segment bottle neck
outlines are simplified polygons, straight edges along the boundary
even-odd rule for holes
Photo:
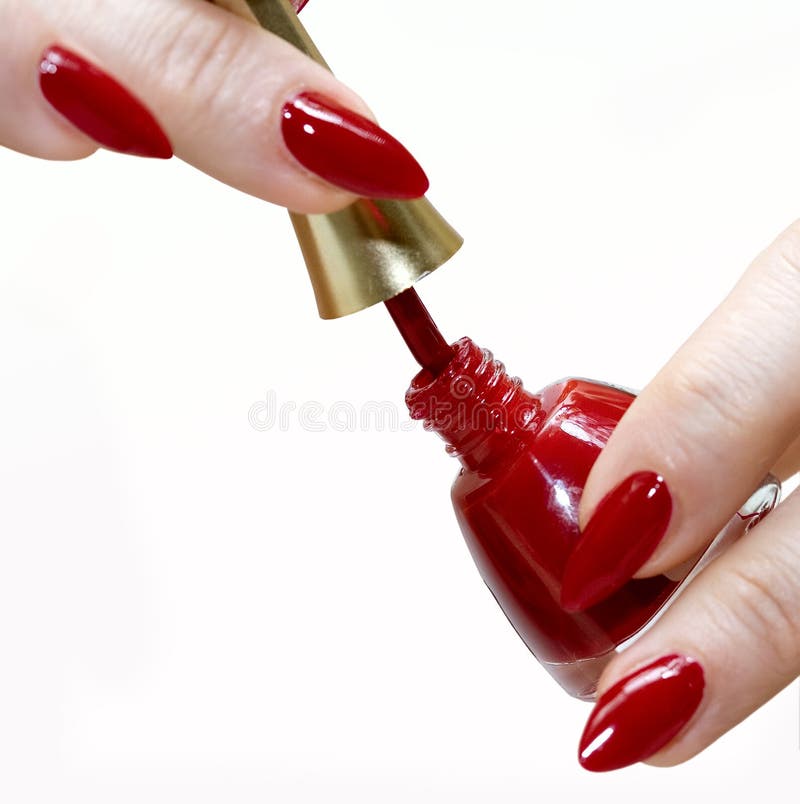
[[[435,375],[424,369],[415,376],[406,395],[406,402],[412,419],[424,421],[425,428],[437,432],[447,443],[447,453],[459,458],[463,465],[471,469],[479,469],[494,462],[517,444],[521,433],[534,427],[541,411],[540,398],[526,392],[518,378],[508,376],[502,363],[495,360],[490,352],[481,348],[467,337],[453,343],[453,357],[443,370]]]

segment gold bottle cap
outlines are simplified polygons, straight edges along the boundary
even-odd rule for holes
[[[407,289],[448,260],[463,245],[463,240],[425,197],[409,201],[361,199],[336,213],[312,215],[290,213],[312,283],[320,315],[324,319],[341,317],[386,300]],[[289,0],[215,0],[215,2],[277,34],[325,67],[326,63],[302,25]]]

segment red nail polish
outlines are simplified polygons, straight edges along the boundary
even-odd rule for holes
[[[625,767],[648,758],[667,745],[687,724],[701,703],[704,687],[704,673],[701,665],[690,657],[674,654],[659,658],[619,681],[601,696],[591,713],[580,741],[579,760],[583,767],[591,771],[608,771]]]
[[[425,194],[429,185],[426,175],[418,163],[402,144],[373,122],[358,114],[317,93],[303,93],[284,105],[282,113],[282,132],[287,148],[302,165],[328,182],[363,197],[402,199],[418,198]]]
[[[292,0],[292,4],[298,14],[299,14],[301,10],[305,7],[309,0]]]
[[[455,352],[453,347],[449,346],[414,289],[412,288],[386,301],[385,306],[415,359],[426,371],[435,375],[442,371],[451,361]]]
[[[452,489],[452,501],[463,536],[485,583],[517,632],[534,655],[572,696],[592,699],[600,673],[622,643],[634,636],[664,607],[681,582],[663,576],[628,580],[601,602],[584,611],[567,611],[561,604],[562,584],[569,559],[581,537],[578,525],[578,505],[590,469],[634,396],[616,387],[583,379],[564,379],[532,395],[487,352],[466,337],[449,347],[412,288],[387,302],[391,315],[422,369],[413,380],[405,398],[411,415],[446,440],[448,450],[462,465]],[[775,485],[763,485],[749,503],[766,512],[776,503]],[[736,514],[719,538],[731,540],[742,534],[748,520]]]
[[[104,147],[130,155],[167,159],[174,154],[169,141],[152,115],[143,104],[113,78],[75,53],[55,44],[44,51],[39,68],[39,80],[42,93],[49,103],[75,126]]]
[[[562,583],[561,602],[566,609],[573,611],[586,609],[613,593],[627,582],[652,554],[666,532],[672,511],[672,500],[664,478],[652,472],[639,472],[630,476],[609,493],[599,504],[567,563]]]

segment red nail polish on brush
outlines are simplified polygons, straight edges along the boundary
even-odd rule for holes
[[[405,398],[412,418],[421,420],[447,442],[447,451],[462,463],[452,489],[452,501],[464,538],[483,579],[521,638],[542,664],[570,694],[587,699],[593,696],[599,674],[621,644],[641,630],[663,607],[680,583],[663,575],[621,583],[601,601],[581,611],[567,610],[562,604],[562,587],[569,558],[580,539],[578,510],[581,494],[590,470],[617,423],[635,398],[631,393],[606,384],[583,379],[564,379],[533,395],[489,353],[466,337],[448,347],[412,288],[385,303],[422,369],[412,382]],[[633,483],[632,500],[642,509],[642,488],[653,480],[649,475]],[[657,521],[666,520],[668,506],[656,482]],[[747,522],[736,516],[726,534],[741,533]]]
[[[170,142],[149,110],[115,79],[77,54],[63,47],[54,45],[46,49],[40,62],[39,77],[41,91],[48,102],[77,128],[104,147],[131,155],[167,159],[174,155]]]

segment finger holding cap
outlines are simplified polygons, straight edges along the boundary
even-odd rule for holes
[[[65,6],[33,0],[20,13],[25,20],[25,36],[17,39],[13,54],[18,78],[12,87],[0,85],[4,97],[25,95],[24,113],[5,119],[0,129],[5,143],[32,154],[57,158],[86,155],[99,144],[138,155],[165,156],[173,153],[207,173],[246,192],[301,212],[324,212],[340,208],[360,195],[390,198],[416,198],[427,190],[427,178],[408,150],[376,124],[362,100],[324,68],[276,36],[222,8],[197,0],[142,0],[136,3],[86,3],[86,14],[75,13],[81,3]],[[39,88],[34,79],[39,68]]]

